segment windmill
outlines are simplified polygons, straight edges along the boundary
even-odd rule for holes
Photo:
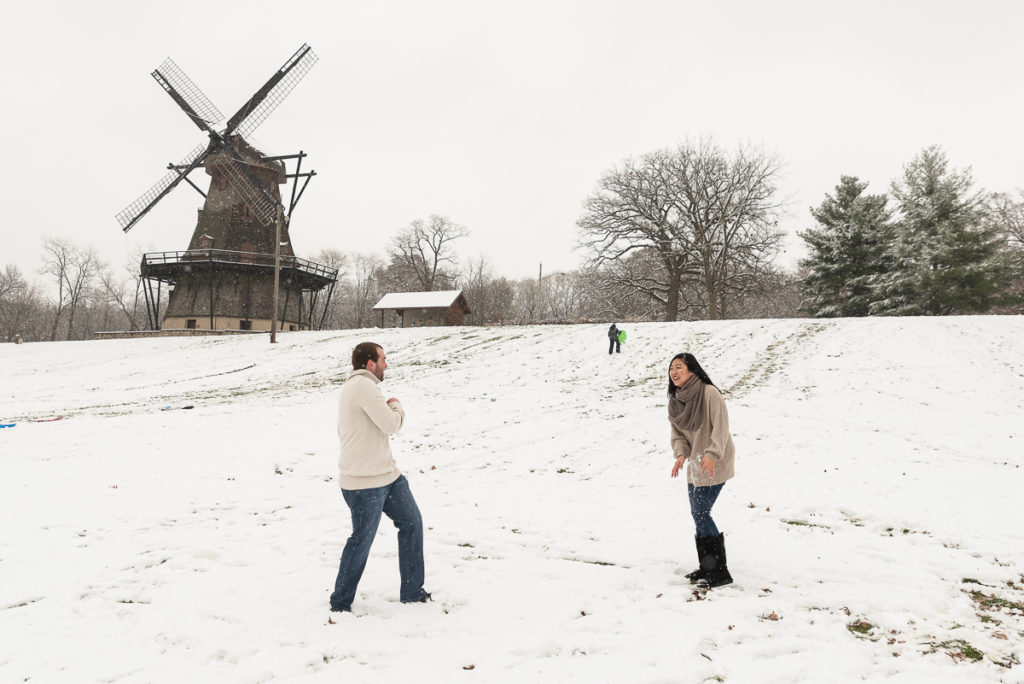
[[[162,199],[184,180],[206,198],[187,250],[144,254],[141,267],[150,328],[161,329],[160,305],[162,284],[168,284],[170,292],[163,326],[215,330],[269,330],[274,343],[278,324],[295,329],[313,328],[318,293],[326,287],[329,304],[338,270],[295,257],[288,231],[291,215],[315,171],[300,173],[305,153],[268,157],[245,140],[285,98],[318,60],[310,47],[304,43],[220,129],[214,128],[225,118],[196,85],[170,58],[164,61],[151,75],[210,141],[192,150],[150,189],[115,216],[126,233]],[[200,167],[212,178],[206,194],[188,176]],[[294,178],[290,201],[286,209],[278,186]],[[284,161],[296,159],[295,173],[288,175]],[[282,314],[278,314],[282,277],[284,294]],[[294,296],[291,318],[287,307]],[[296,194],[300,178],[304,182]]]

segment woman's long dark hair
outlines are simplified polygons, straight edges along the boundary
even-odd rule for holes
[[[691,353],[680,353],[673,357],[670,363],[670,367],[675,360],[682,360],[690,372],[694,373],[700,380],[706,384],[715,386],[708,375],[700,365],[696,358]],[[671,396],[675,393],[676,386],[669,377],[667,394]]]

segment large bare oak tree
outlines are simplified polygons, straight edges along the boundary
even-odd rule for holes
[[[469,235],[468,229],[453,222],[445,216],[431,215],[426,221],[419,219],[413,221],[408,228],[398,234],[392,241],[389,254],[392,266],[403,274],[402,280],[410,280],[422,291],[432,291],[446,288],[450,286],[455,277],[455,257],[451,243],[460,238]]]
[[[615,284],[644,294],[663,308],[665,321],[674,321],[691,302],[680,302],[686,287],[696,285],[702,294],[700,305],[708,318],[717,319],[728,316],[728,303],[755,287],[766,272],[779,247],[781,235],[777,228],[777,217],[783,203],[775,195],[780,162],[757,148],[742,146],[731,155],[707,139],[647,154],[636,160],[628,160],[603,175],[595,192],[585,200],[583,213],[579,219],[580,244],[588,253],[588,266],[601,269]],[[631,268],[623,268],[623,260],[629,260]],[[633,268],[642,262],[647,268]]]

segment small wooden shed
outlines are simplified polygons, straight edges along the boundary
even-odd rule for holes
[[[372,308],[376,311],[380,311],[380,324],[381,328],[398,327],[449,326],[463,326],[465,314],[472,313],[461,290],[447,290],[442,291],[388,293]]]

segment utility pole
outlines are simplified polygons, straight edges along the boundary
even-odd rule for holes
[[[283,210],[282,203],[278,200],[276,211],[274,252],[274,277],[273,298],[270,343],[276,343],[277,318],[278,310],[279,282],[280,266],[280,242]]]

